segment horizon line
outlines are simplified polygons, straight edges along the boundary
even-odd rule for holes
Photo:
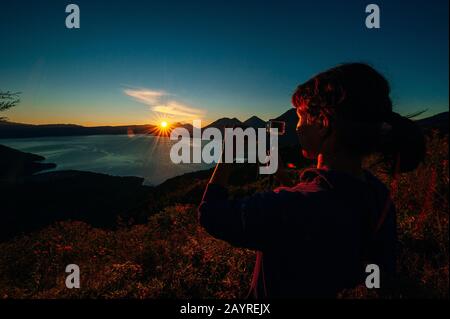
[[[55,123],[48,122],[40,123],[20,122],[12,120],[6,117],[4,118],[0,117],[0,123],[4,122],[5,123],[23,125],[32,125],[36,126],[55,125],[68,125],[79,126],[88,128],[99,127],[112,127],[147,126],[158,126],[159,124],[144,123],[142,124],[83,124],[79,124],[72,122],[53,122]],[[243,121],[234,115],[233,117],[223,116],[211,121],[205,121],[201,119],[202,123],[208,123],[204,126],[208,126],[218,120],[225,119],[236,119],[243,123],[251,118],[256,117],[262,121],[267,122],[267,121],[256,115],[253,115]],[[450,109],[445,111],[438,111],[433,113],[429,115],[424,114],[418,118],[413,120],[419,120],[429,118],[441,114],[445,113],[449,113]],[[174,121],[173,123],[177,123],[182,125],[191,124],[191,126],[193,122],[186,121]],[[281,114],[281,115],[287,112],[287,111]],[[402,116],[406,116],[406,114]]]

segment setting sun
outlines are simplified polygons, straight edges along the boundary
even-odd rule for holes
[[[166,137],[164,136],[169,136],[172,129],[172,126],[168,121],[160,119],[155,121],[155,122],[159,124],[154,125],[151,131],[151,134],[153,134],[157,136],[161,136]]]

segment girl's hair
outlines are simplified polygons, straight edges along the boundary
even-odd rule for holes
[[[361,156],[365,156],[373,153],[380,153],[384,162],[388,164],[390,173],[412,171],[423,161],[425,154],[425,140],[424,135],[419,125],[410,119],[394,112],[390,95],[390,87],[388,82],[382,75],[369,65],[362,63],[351,63],[340,65],[317,75],[297,88],[292,97],[292,104],[309,119],[313,119],[322,116],[326,118],[329,124],[335,131],[340,145],[348,150]]]

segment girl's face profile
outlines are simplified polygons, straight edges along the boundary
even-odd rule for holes
[[[298,136],[302,151],[302,155],[306,158],[310,159],[314,159],[318,156],[319,152],[320,140],[319,126],[315,122],[310,120],[307,115],[297,109],[298,122],[296,127],[297,135]]]

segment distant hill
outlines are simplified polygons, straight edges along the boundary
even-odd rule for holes
[[[154,134],[156,126],[152,125],[107,126],[87,127],[71,124],[35,125],[0,121],[0,138],[21,138],[34,137],[57,136],[107,135],[140,134]],[[295,129],[297,124],[298,119],[295,109],[291,108],[275,119],[286,122],[286,134],[280,137],[280,145],[288,146],[297,144],[297,137]],[[214,127],[220,129],[223,133],[224,127],[244,126],[256,128],[264,128],[267,123],[255,115],[243,122],[236,118],[221,118],[206,126],[206,128]],[[449,112],[445,112],[426,118],[417,120],[417,123],[426,130],[435,128],[445,132],[449,131],[448,120],[449,122]],[[173,127],[181,127],[186,128],[192,135],[192,124],[176,123]]]
[[[25,177],[30,176],[38,172],[56,167],[56,164],[46,163],[40,163],[46,159],[41,156],[34,154],[23,152],[1,145],[0,146],[0,182],[4,181],[9,182],[14,182],[20,180]]]
[[[260,128],[265,127],[266,123],[266,122],[256,116],[253,116],[243,122],[236,118],[226,118],[228,117],[221,118],[208,125],[206,128],[208,128],[212,127],[221,129],[221,130],[226,127],[242,126],[247,127]]]
[[[241,125],[243,124],[239,119],[235,118],[229,118],[225,117],[217,120],[207,126],[206,128],[210,128],[212,127],[217,128],[222,130],[227,127],[233,128],[235,125]]]
[[[437,129],[441,131],[441,132],[445,132],[448,133],[449,131],[449,112],[443,112],[430,117],[418,120],[417,121],[418,124],[425,130],[433,129]]]
[[[156,126],[152,125],[141,125],[119,126],[109,126],[87,127],[78,125],[68,124],[33,125],[0,121],[0,138],[21,138],[34,137],[57,136],[72,136],[95,135],[111,135],[134,134],[146,134],[152,132]]]
[[[248,126],[254,128],[263,128],[266,126],[266,122],[261,119],[260,118],[256,116],[253,116],[242,123],[246,126]]]
[[[185,128],[189,133],[191,137],[193,134],[193,125],[188,123],[176,123],[172,125],[172,129],[179,128]]]

